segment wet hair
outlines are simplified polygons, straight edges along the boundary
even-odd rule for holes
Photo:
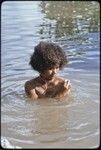
[[[41,72],[45,72],[44,71],[49,69],[53,67],[53,66],[57,66],[61,69],[68,61],[67,60],[66,54],[65,53],[61,47],[54,43],[44,42],[40,42],[36,47],[35,45],[34,51],[35,52],[31,55],[29,64],[30,64],[33,69],[41,73]]]

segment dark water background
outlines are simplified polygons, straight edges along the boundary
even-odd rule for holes
[[[99,61],[100,51],[99,49],[100,45],[99,41],[100,39],[99,33],[100,19],[99,14],[100,8],[99,3],[94,1],[90,2],[63,2],[47,1],[43,2],[39,1],[28,1],[20,2],[6,1],[2,3],[1,12],[1,127],[2,147],[14,147],[18,146],[22,148],[36,148],[34,147],[43,148],[48,147],[55,148],[94,148],[99,146],[99,115],[100,103],[99,99],[100,94],[99,75],[100,59]],[[60,71],[60,75],[65,78],[71,80],[72,88],[71,95],[62,101],[57,101],[54,99],[50,99],[32,102],[25,96],[24,87],[24,83],[28,80],[38,75],[38,73],[32,70],[28,63],[31,54],[32,54],[34,46],[41,41],[48,41],[55,42],[64,48],[65,51],[69,60],[69,64],[65,66],[63,70]]]

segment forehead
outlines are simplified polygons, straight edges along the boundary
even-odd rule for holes
[[[51,67],[50,68],[50,69],[54,69],[59,68],[59,65],[55,65]]]

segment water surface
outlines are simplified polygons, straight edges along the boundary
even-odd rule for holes
[[[99,2],[62,2],[46,1],[44,2],[38,1],[30,2],[32,1],[18,2],[6,1],[2,3],[1,18],[1,135],[3,139],[7,139],[13,147],[17,146],[23,148],[92,148],[99,147],[99,111],[100,107],[99,102],[100,89],[99,80],[99,69],[100,65],[99,54],[100,56],[99,47],[99,26],[100,22],[99,15]],[[64,69],[59,72],[62,77],[71,80],[72,88],[70,96],[58,101],[54,99],[45,99],[38,101],[32,101],[27,98],[24,91],[24,83],[32,78],[37,76],[39,74],[32,70],[28,63],[30,56],[33,52],[34,46],[43,40],[55,42],[63,47],[69,60],[69,64],[64,67]],[[6,142],[6,145],[2,142],[3,147],[9,147]]]

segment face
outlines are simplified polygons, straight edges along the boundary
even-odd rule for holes
[[[44,72],[43,74],[45,78],[50,79],[51,79],[56,75],[59,70],[59,69],[60,68],[55,66],[45,71]]]

